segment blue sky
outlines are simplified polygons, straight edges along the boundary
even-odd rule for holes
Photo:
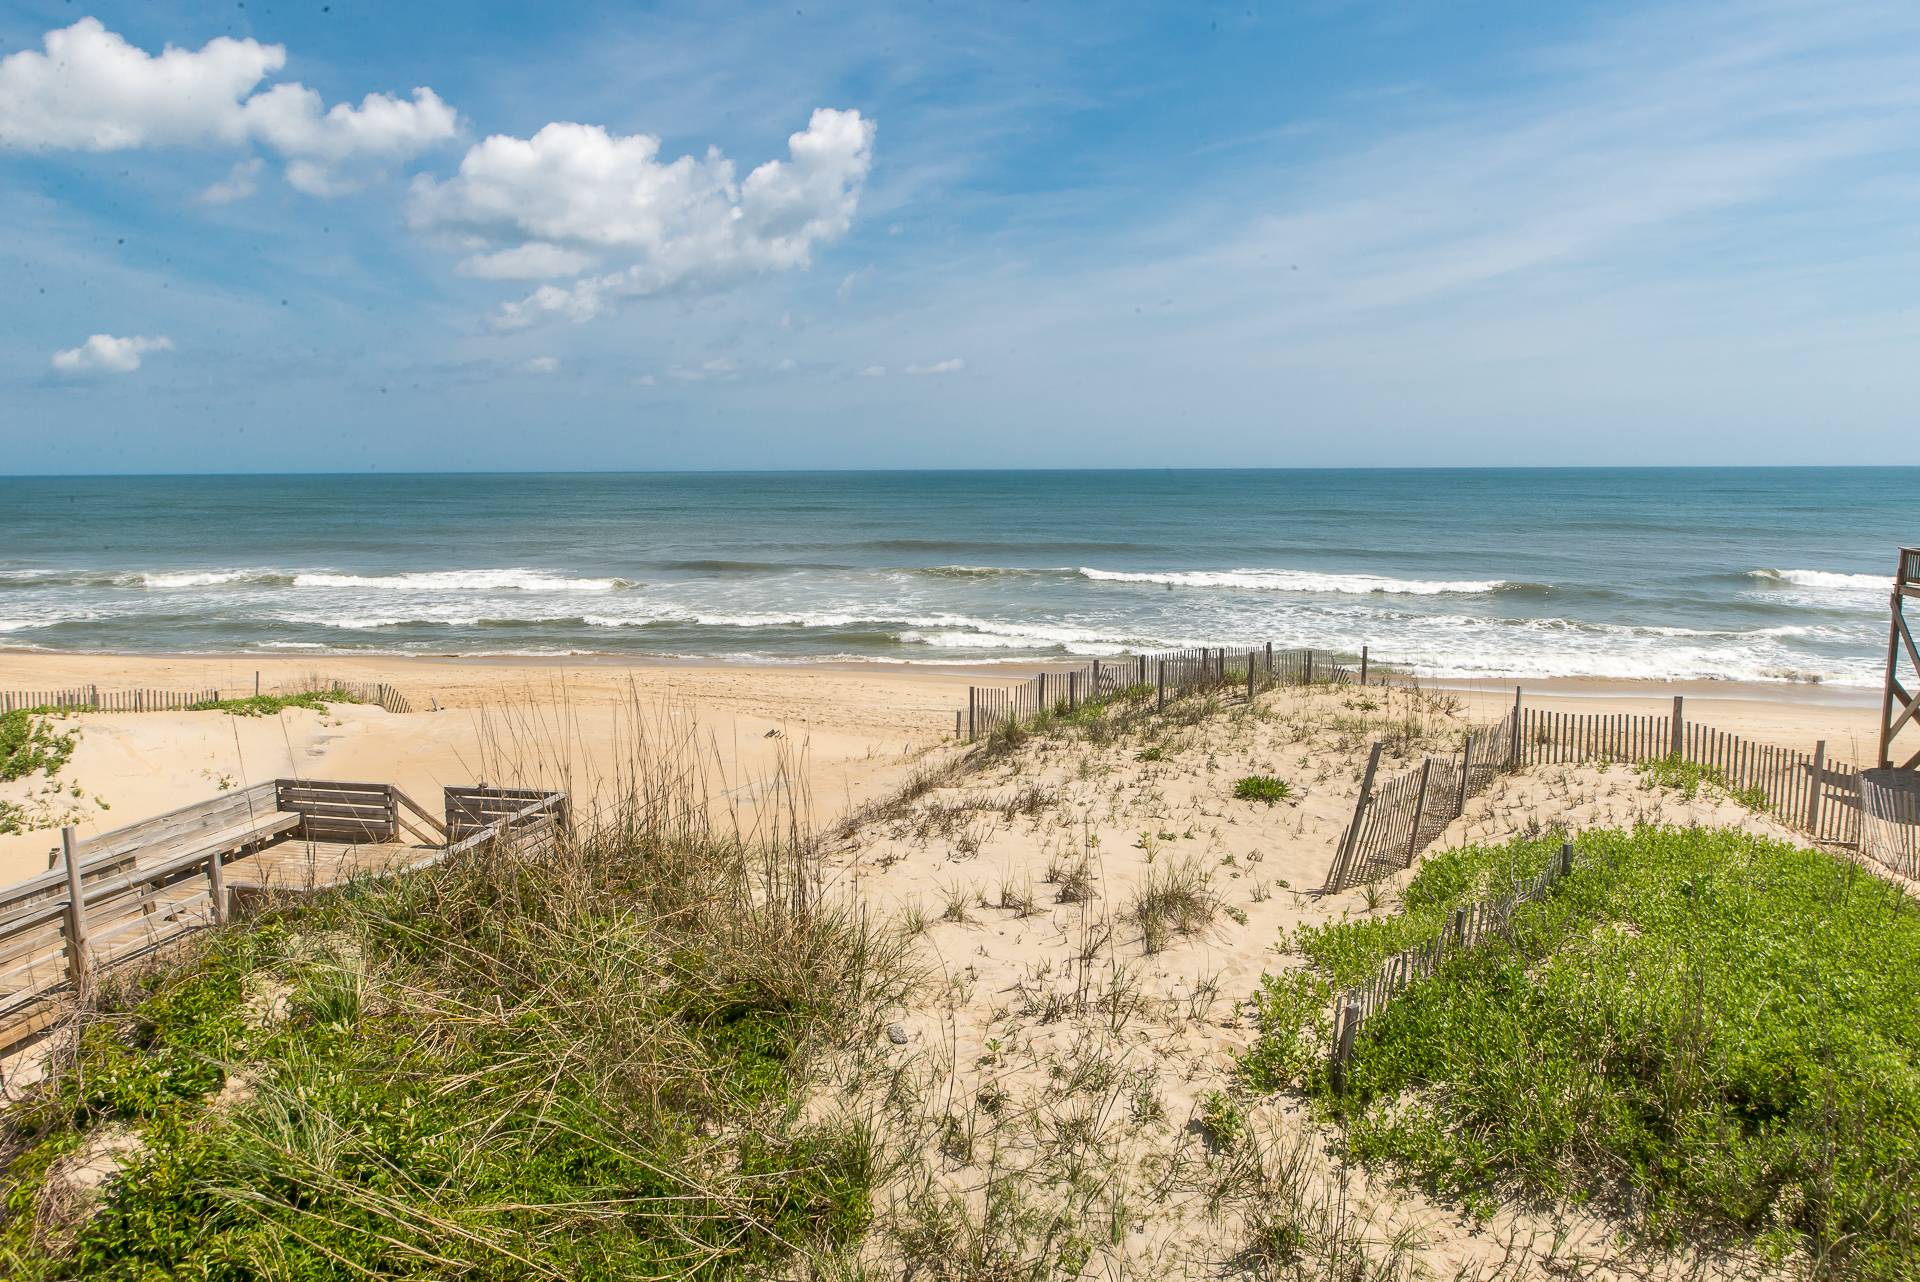
[[[1919,462],[1920,6],[1898,3],[1098,5],[599,5],[302,3],[75,5],[14,1],[0,17],[0,469],[30,472],[602,468]]]

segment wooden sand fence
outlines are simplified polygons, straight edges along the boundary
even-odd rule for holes
[[[1745,738],[1686,718],[1683,697],[1675,696],[1671,714],[1568,713],[1528,707],[1517,688],[1513,708],[1498,724],[1469,731],[1458,754],[1427,756],[1420,764],[1383,782],[1375,778],[1384,745],[1376,742],[1369,757],[1355,811],[1329,869],[1322,891],[1336,892],[1403,870],[1496,776],[1540,764],[1610,762],[1635,765],[1666,758],[1691,763],[1715,772],[1714,782],[1749,799],[1818,842],[1847,846],[1861,844],[1861,771],[1853,764],[1829,758],[1824,740],[1810,753]]]
[[[1366,1022],[1408,988],[1434,974],[1449,956],[1473,947],[1492,936],[1510,938],[1514,914],[1522,906],[1544,899],[1561,880],[1574,873],[1577,861],[1574,843],[1568,841],[1540,873],[1504,895],[1457,908],[1443,927],[1424,942],[1385,959],[1368,980],[1337,993],[1334,1003],[1334,1028],[1329,1053],[1330,1077],[1335,1090],[1343,1089],[1356,1038]]]
[[[149,689],[102,690],[96,684],[60,690],[25,691],[0,691],[0,714],[29,709],[37,710],[123,712],[168,711],[186,710],[194,705],[217,701],[222,696],[218,689],[184,691]]]
[[[182,711],[217,702],[224,698],[241,698],[262,693],[257,677],[251,691],[135,689],[105,690],[94,684],[56,690],[26,691],[0,691],[0,714],[21,710],[120,712]],[[384,682],[357,682],[308,677],[272,691],[278,694],[324,693],[338,690],[363,703],[379,706],[389,713],[403,714],[412,711],[408,700],[393,686]]]
[[[969,687],[966,713],[956,715],[956,731],[971,742],[987,736],[1004,725],[1029,723],[1045,713],[1067,714],[1086,702],[1108,698],[1127,691],[1154,698],[1157,707],[1163,709],[1169,696],[1244,688],[1250,698],[1260,690],[1285,685],[1366,683],[1368,666],[1367,652],[1363,646],[1357,671],[1328,652],[1309,649],[1276,649],[1270,643],[1244,650],[1209,647],[1092,661],[1078,668],[1046,670],[1013,687]]]
[[[1860,772],[1860,852],[1907,879],[1920,880],[1920,773],[1902,768],[1876,768]]]

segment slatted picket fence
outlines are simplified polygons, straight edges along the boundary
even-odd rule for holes
[[[29,709],[119,712],[176,711],[219,699],[220,691],[213,689],[188,691],[148,689],[102,690],[96,684],[59,690],[25,691],[0,691],[0,713]]]
[[[0,714],[26,709],[43,709],[63,711],[126,712],[182,711],[223,698],[221,689],[173,690],[143,688],[104,691],[96,684],[63,689],[32,691],[0,691]],[[408,700],[393,685],[383,682],[340,681],[321,677],[307,677],[274,689],[277,694],[321,693],[338,689],[361,702],[376,705],[391,713],[402,714],[412,711]],[[224,697],[243,697],[256,691],[226,691]]]
[[[1864,854],[1908,879],[1920,879],[1920,773],[1900,768],[1876,768],[1860,772],[1860,851]]]
[[[1276,649],[1270,644],[1244,650],[1210,647],[1092,661],[1078,668],[1047,670],[1015,686],[970,687],[963,734],[970,741],[985,737],[1001,726],[1031,722],[1045,711],[1070,712],[1084,702],[1111,697],[1128,689],[1153,698],[1163,707],[1166,699],[1205,690],[1245,689],[1250,693],[1280,685],[1341,684],[1366,681],[1367,659],[1364,646],[1357,671],[1326,650]]]
[[[1449,956],[1474,947],[1491,936],[1510,937],[1515,912],[1522,906],[1544,899],[1561,880],[1573,874],[1580,860],[1571,841],[1538,873],[1506,894],[1455,909],[1443,928],[1425,941],[1384,960],[1368,980],[1337,993],[1334,1003],[1334,1034],[1330,1049],[1330,1070],[1337,1090],[1341,1087],[1357,1036],[1368,1021],[1408,988],[1434,974]]]
[[[1526,706],[1517,689],[1514,707],[1499,723],[1472,731],[1459,754],[1430,756],[1405,772],[1380,782],[1376,776],[1382,745],[1373,748],[1352,819],[1336,851],[1322,890],[1334,893],[1403,870],[1499,774],[1539,764],[1573,764],[1599,761],[1636,764],[1672,757],[1716,771],[1719,782],[1819,842],[1849,846],[1861,844],[1861,769],[1827,755],[1824,740],[1810,753],[1758,741],[1685,719],[1684,699],[1676,696],[1671,715],[1568,713]]]

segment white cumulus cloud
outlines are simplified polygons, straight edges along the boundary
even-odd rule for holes
[[[446,180],[416,179],[410,213],[414,227],[448,237],[473,251],[459,269],[476,276],[556,279],[603,267],[566,285],[546,284],[502,309],[496,320],[510,329],[542,318],[590,319],[616,300],[684,288],[715,288],[754,273],[806,267],[815,246],[839,238],[850,228],[871,162],[875,126],[856,111],[821,108],[813,112],[807,129],[790,136],[788,158],[766,161],[739,181],[733,162],[717,151],[663,161],[657,136],[612,134],[600,126],[555,122],[527,138],[493,135],[468,150],[455,176]]]
[[[92,335],[80,346],[55,352],[50,363],[56,371],[73,374],[102,373],[128,373],[140,368],[142,355],[151,352],[169,351],[173,349],[173,342],[165,336],[137,336],[119,337],[102,333]]]
[[[342,103],[327,109],[316,91],[289,81],[255,93],[262,81],[285,67],[286,48],[249,39],[215,38],[197,51],[169,46],[151,55],[89,17],[43,36],[43,51],[22,50],[0,60],[0,149],[108,151],[161,146],[264,146],[286,159],[289,183],[310,194],[331,195],[355,187],[373,168],[404,159],[456,134],[457,113],[429,89],[416,88],[411,99],[369,93],[358,106]],[[250,185],[231,177],[204,194],[213,201],[239,199]]]
[[[526,361],[524,367],[528,372],[542,374],[551,374],[559,371],[560,365],[558,358],[550,355],[544,355],[531,358]]]
[[[249,157],[234,164],[226,178],[211,184],[200,193],[200,199],[207,204],[224,204],[246,199],[255,193],[259,175],[264,163],[257,157]]]
[[[858,372],[861,377],[877,378],[886,376],[886,366],[875,364],[863,368]]]
[[[928,364],[910,364],[904,367],[904,373],[911,375],[935,375],[959,372],[965,369],[965,359],[955,357]]]

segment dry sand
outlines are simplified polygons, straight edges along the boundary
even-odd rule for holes
[[[391,682],[407,697],[415,711],[397,716],[366,705],[334,705],[324,712],[294,709],[266,718],[204,712],[85,714],[60,718],[58,729],[80,731],[75,753],[51,789],[39,778],[0,784],[0,799],[27,807],[38,823],[74,822],[84,836],[122,826],[262,779],[288,777],[394,783],[436,815],[444,785],[477,783],[565,785],[587,805],[633,751],[638,721],[691,720],[711,748],[715,775],[745,803],[784,759],[802,761],[815,816],[823,820],[871,799],[922,753],[953,740],[955,707],[965,707],[967,676],[898,669],[499,663],[402,659],[262,662],[194,657],[143,658],[0,653],[0,690],[55,689],[94,684],[104,689],[219,689],[223,695],[251,695],[256,670],[266,690],[318,674],[344,681]],[[0,837],[0,885],[45,870],[55,832],[45,829]]]
[[[1436,749],[1458,741],[1459,703],[1443,693],[1396,691],[1379,708],[1349,689],[1264,694],[1256,716],[1233,702],[1207,720],[1105,743],[1037,738],[1016,753],[873,816],[844,839],[839,864],[844,882],[912,934],[931,979],[897,1019],[906,1043],[881,1046],[868,1085],[888,1128],[921,1158],[886,1190],[884,1223],[920,1225],[935,1207],[976,1235],[1010,1236],[1052,1222],[1094,1235],[1092,1276],[1229,1277],[1258,1207],[1305,1205],[1312,1231],[1380,1243],[1403,1232],[1434,1277],[1525,1262],[1524,1277],[1569,1270],[1580,1276],[1735,1275],[1733,1262],[1618,1260],[1617,1225],[1569,1211],[1503,1212],[1478,1225],[1409,1191],[1337,1172],[1324,1130],[1284,1097],[1251,1098],[1235,1090],[1234,1060],[1256,1037],[1249,1001],[1263,974],[1296,964],[1283,950],[1292,929],[1391,908],[1410,873],[1334,896],[1316,894],[1354,803],[1364,744],[1411,713]],[[1434,849],[1562,825],[1575,829],[1657,822],[1735,827],[1793,841],[1792,832],[1709,788],[1692,799],[1649,787],[1632,768],[1544,766],[1500,779],[1442,834]],[[1145,888],[1173,876],[1202,883],[1216,910],[1150,940],[1138,908]],[[1211,1146],[1200,1121],[1215,1095],[1240,1095],[1253,1131],[1232,1153]],[[1232,798],[1233,781],[1254,772],[1288,780],[1297,795],[1274,807]],[[995,1181],[1027,1200],[1027,1229],[993,1221],[985,1207]]]

